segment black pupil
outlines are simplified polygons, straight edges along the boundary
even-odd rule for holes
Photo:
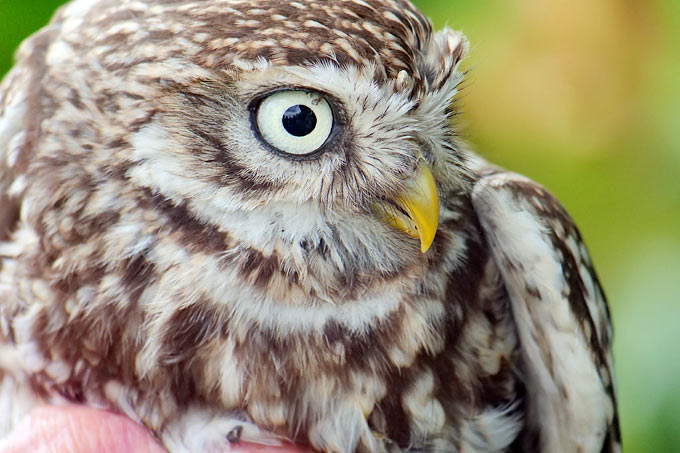
[[[287,132],[294,136],[301,137],[308,135],[313,131],[316,125],[317,121],[315,114],[310,108],[304,105],[296,105],[289,108],[284,112],[282,120],[283,125]]]

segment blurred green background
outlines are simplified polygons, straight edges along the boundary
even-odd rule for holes
[[[546,185],[562,200],[582,228],[610,301],[615,325],[615,353],[625,451],[632,452],[680,452],[680,0],[575,0],[568,2],[557,0],[420,0],[415,2],[440,27],[447,25],[467,34],[473,46],[465,67],[470,70],[461,99],[463,134],[487,159],[524,174]],[[10,68],[13,52],[21,40],[47,22],[60,0],[0,0],[0,75]]]

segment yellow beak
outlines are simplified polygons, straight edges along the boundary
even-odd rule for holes
[[[437,188],[431,172],[428,166],[422,163],[412,182],[403,193],[398,195],[395,200],[395,207],[388,204],[376,204],[374,210],[378,216],[391,226],[415,238],[419,238],[421,243],[421,250],[424,254],[430,247],[434,239],[438,227],[439,211],[439,202]]]

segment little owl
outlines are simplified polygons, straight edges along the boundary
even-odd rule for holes
[[[455,98],[462,79],[459,63],[469,48],[464,36],[449,29],[434,32],[429,21],[406,0],[75,0],[60,9],[51,23],[21,45],[15,66],[0,86],[0,378],[1,426],[7,431],[35,405],[68,402],[115,409],[147,427],[170,452],[228,451],[235,441],[272,444],[290,441],[324,452],[595,452],[620,450],[611,349],[611,328],[606,302],[576,226],[556,199],[535,182],[487,163],[457,139]]]

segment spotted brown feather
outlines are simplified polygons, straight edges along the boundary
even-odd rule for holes
[[[548,452],[559,438],[578,433],[574,446],[597,452],[598,440],[614,446],[616,431],[606,440],[592,430],[615,428],[608,315],[589,261],[569,218],[544,191],[525,181],[499,190],[511,194],[496,211],[483,210],[489,169],[459,141],[451,123],[461,77],[458,66],[468,47],[464,36],[447,29],[437,32],[411,4],[403,0],[265,1],[153,1],[76,0],[61,8],[50,25],[26,41],[0,89],[0,375],[9,413],[0,415],[0,427],[9,431],[21,415],[37,404],[70,402],[110,407],[145,425],[171,452],[196,451],[237,440],[273,445],[286,439],[328,452],[518,451],[537,439]],[[565,376],[558,374],[563,344],[550,344],[552,325],[520,311],[546,298],[546,292],[516,253],[522,238],[497,241],[502,210],[521,206],[537,236],[534,251],[568,275],[556,299],[567,327],[580,333],[592,354],[580,354],[578,365],[601,376],[603,398],[595,413],[608,415],[579,431],[577,423],[547,425],[537,416],[546,404],[556,422],[580,414]],[[295,160],[272,152],[252,130],[253,101],[280,89],[316,91],[334,106],[335,136],[313,159]],[[430,168],[440,203],[437,236],[426,254],[418,240],[375,216],[374,206],[407,191],[422,166]],[[561,410],[541,373],[548,366],[566,404]]]
[[[528,388],[544,388],[548,397],[529,402],[529,428],[535,431],[539,446],[547,451],[562,449],[566,451],[619,451],[621,447],[613,374],[611,343],[612,330],[606,301],[579,231],[560,203],[541,186],[518,175],[485,167],[473,193],[473,202],[510,296],[524,357],[525,381]],[[563,429],[555,430],[549,420],[558,419]],[[588,368],[581,373],[574,369],[574,360],[579,361],[575,366]],[[543,407],[552,397],[555,401],[553,407]],[[593,438],[583,437],[589,429]],[[577,405],[569,400],[582,398]],[[525,444],[526,450],[537,447]],[[541,254],[535,254],[540,249],[545,251]]]

